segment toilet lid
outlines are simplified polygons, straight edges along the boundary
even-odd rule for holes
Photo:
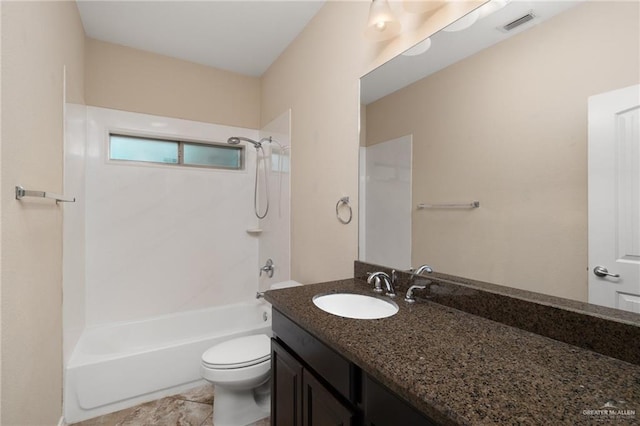
[[[202,356],[202,360],[205,365],[212,368],[225,369],[239,368],[254,365],[270,359],[270,340],[267,335],[261,334],[242,337],[229,340],[216,345],[206,351]]]

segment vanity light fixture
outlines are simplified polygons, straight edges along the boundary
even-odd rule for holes
[[[387,0],[372,0],[370,8],[368,23],[365,32],[365,37],[370,40],[375,41],[380,41],[387,40],[394,37],[400,33],[401,25],[399,21],[392,12]]]

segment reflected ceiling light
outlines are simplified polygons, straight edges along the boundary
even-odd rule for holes
[[[372,0],[370,8],[368,24],[365,33],[365,38],[375,41],[381,41],[389,39],[399,34],[401,29],[401,25],[399,21],[392,12],[387,0]]]
[[[483,18],[501,9],[511,2],[511,0],[491,0],[483,5],[478,9],[479,13],[479,19]]]
[[[401,54],[404,56],[416,56],[420,55],[424,53],[430,48],[432,43],[430,38],[427,38]]]
[[[476,9],[471,12],[456,21],[443,29],[443,31],[450,32],[454,32],[463,30],[470,27],[472,25],[477,21],[480,15],[479,9]]]
[[[419,14],[432,12],[438,9],[444,5],[444,1],[430,0],[403,0],[403,6],[406,11],[410,13],[414,13]]]

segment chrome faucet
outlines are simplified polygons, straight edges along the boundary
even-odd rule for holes
[[[414,290],[421,289],[419,290],[426,289],[429,285],[430,284],[426,284],[424,285],[414,285],[410,286],[406,293],[404,300],[405,302],[410,303],[415,303],[415,298],[414,293],[413,295]]]
[[[384,272],[375,272],[368,275],[367,282],[370,284],[374,283],[374,292],[382,292],[381,283],[384,283],[386,290],[386,295],[390,297],[396,297],[395,287],[397,276],[396,271],[392,269],[391,276],[390,276]]]
[[[404,300],[408,303],[415,303],[415,297],[413,294],[414,290],[419,290],[425,289],[433,283],[429,280],[425,279],[423,285],[419,284],[414,284],[410,286],[406,293]],[[430,274],[433,270],[430,266],[425,264],[426,265],[422,265],[414,271],[413,270],[409,279],[409,284],[411,284],[417,280],[418,276],[426,272]]]
[[[416,275],[420,275],[425,272],[427,273],[431,273],[434,271],[433,270],[429,265],[423,264],[425,265],[421,265],[420,267],[413,271],[411,276],[413,279]]]
[[[434,270],[428,265],[424,264],[419,267],[415,270],[409,270],[411,271],[411,275],[409,279],[409,284],[411,284],[416,281],[417,278],[422,274],[426,272],[427,273],[431,274]],[[431,282],[427,280],[427,284]]]
[[[380,276],[375,276],[371,277],[372,273],[368,273],[367,275],[368,275],[367,281],[370,285],[373,281],[374,286],[373,291],[376,293],[382,293],[383,291],[381,281],[379,277]]]

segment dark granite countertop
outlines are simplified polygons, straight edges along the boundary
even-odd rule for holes
[[[334,291],[358,293],[373,295],[367,283],[356,278],[265,292],[265,297],[274,307],[431,418],[442,424],[478,425],[517,424],[571,425],[605,423],[640,424],[640,366],[636,365],[425,300],[409,305],[400,296],[395,300],[401,310],[392,317],[374,320],[347,319],[326,313],[312,303],[313,295]],[[602,411],[614,413],[608,418]]]

